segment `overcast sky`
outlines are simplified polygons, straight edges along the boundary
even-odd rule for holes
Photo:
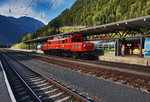
[[[12,16],[17,18],[23,16],[25,16],[32,17],[41,21],[45,23],[46,24],[51,20],[56,17],[64,10],[67,8],[70,8],[72,5],[76,0],[0,0],[0,14],[3,15],[8,16]]]

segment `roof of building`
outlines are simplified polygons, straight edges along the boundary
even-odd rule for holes
[[[91,34],[89,35],[98,34],[113,33],[120,31],[131,30],[135,30],[145,28],[150,28],[150,15],[148,16],[142,17],[126,20],[113,23],[106,24],[98,26],[86,28],[86,29],[76,31],[60,34],[56,34],[59,35],[74,34],[84,34],[82,35],[87,34],[87,35]],[[37,39],[26,41],[24,42],[27,43],[34,43],[38,42],[47,41],[49,37],[55,36],[57,35],[50,35],[52,36],[42,37],[41,37]]]

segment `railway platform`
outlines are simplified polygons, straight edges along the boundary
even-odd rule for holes
[[[116,62],[121,63],[132,64],[146,66],[150,66],[150,58],[141,58],[134,56],[123,56],[125,57],[120,56],[116,56],[104,55],[105,56],[101,56],[97,57],[100,59],[98,60],[105,61]]]
[[[33,50],[29,49],[31,50],[25,49],[17,49],[11,48],[6,50],[13,50],[26,52],[36,53],[40,53],[43,54],[43,51],[39,50]]]
[[[16,102],[10,87],[8,83],[8,81],[6,77],[6,75],[4,71],[3,67],[1,63],[1,60],[0,62],[0,100],[1,98],[0,102]]]
[[[150,58],[141,58],[137,56],[128,55],[123,57],[122,56],[118,56],[106,55],[101,55],[103,56],[98,56],[98,59],[102,61],[106,61],[115,62],[129,64],[139,65],[146,66],[150,66]],[[25,49],[16,49],[10,48],[10,50],[22,51],[27,52],[38,53],[43,54],[43,51],[37,50],[33,50],[29,49],[31,50]]]

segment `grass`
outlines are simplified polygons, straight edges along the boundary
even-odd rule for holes
[[[15,44],[10,48],[19,49],[27,49],[27,47],[28,47],[25,43],[21,42],[17,44]],[[33,45],[30,45],[30,49],[35,49],[35,45],[31,44]]]

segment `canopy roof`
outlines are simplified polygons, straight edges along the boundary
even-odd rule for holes
[[[53,37],[59,35],[77,34],[89,35],[90,33],[90,35],[97,34],[113,33],[115,33],[116,32],[128,30],[135,30],[145,28],[150,28],[150,15],[148,16],[137,18],[132,19],[128,20],[121,21],[113,23],[101,25],[99,26],[91,27],[81,30],[70,32],[61,34],[53,35],[45,37],[41,37],[37,39],[26,41],[25,42],[25,43],[29,43],[46,42],[47,41],[49,37]]]

